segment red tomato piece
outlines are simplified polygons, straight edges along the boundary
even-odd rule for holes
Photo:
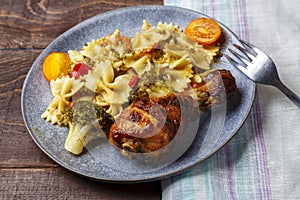
[[[128,84],[129,84],[129,85],[132,89],[137,83],[139,79],[139,78],[137,75],[132,78],[131,79]]]
[[[92,70],[92,68],[88,65],[84,63],[78,63],[73,67],[73,71],[70,73],[70,77],[75,77],[75,79],[79,78],[81,76],[85,75],[90,71],[88,70]]]

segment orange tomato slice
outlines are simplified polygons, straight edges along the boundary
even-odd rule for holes
[[[44,76],[46,80],[50,83],[50,81],[59,78],[68,74],[68,70],[71,63],[71,61],[67,53],[59,52],[53,52],[46,56],[46,57],[44,60],[42,67],[42,71]]]
[[[213,20],[208,18],[197,18],[193,20],[192,20],[185,29],[185,34],[192,39],[201,44],[207,45],[208,44],[212,44],[216,42],[219,38],[221,35],[221,28],[216,21]]]

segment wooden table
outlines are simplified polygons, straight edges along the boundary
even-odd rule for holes
[[[95,15],[111,10],[123,7],[151,4],[163,5],[163,0],[116,0],[112,1],[104,0],[70,0],[66,1],[58,0],[1,0],[0,7],[0,199],[74,199],[78,200],[105,199],[161,199],[160,181],[155,182],[136,184],[111,184],[96,182],[84,179],[67,171],[54,162],[43,153],[32,140],[24,124],[21,112],[21,106],[20,102],[21,96],[22,86],[28,72],[33,62],[48,44],[58,36],[73,26],[82,21]]]

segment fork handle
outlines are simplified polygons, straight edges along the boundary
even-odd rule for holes
[[[281,81],[277,81],[274,85],[275,86],[283,92],[296,106],[298,106],[299,109],[300,107],[300,97],[297,95],[283,84]]]

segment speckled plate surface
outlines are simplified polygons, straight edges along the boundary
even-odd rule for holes
[[[140,30],[143,18],[147,20],[153,25],[156,25],[159,21],[171,23],[171,22],[184,28],[192,19],[205,16],[193,11],[177,7],[163,6],[144,6],[142,7],[129,7],[104,13],[91,18],[77,25],[64,33],[51,43],[41,54],[34,63],[28,74],[23,86],[22,95],[22,110],[25,123],[35,143],[51,158],[59,164],[69,170],[85,177],[100,181],[115,182],[136,182],[156,180],[168,177],[183,171],[201,162],[213,154],[232,138],[242,125],[247,117],[251,108],[254,97],[255,89],[255,84],[248,79],[242,74],[227,63],[226,59],[222,58],[218,67],[230,69],[232,74],[236,78],[236,82],[239,92],[238,98],[227,102],[227,107],[225,110],[224,119],[218,120],[222,114],[214,113],[214,120],[202,120],[196,136],[189,148],[180,158],[166,166],[151,169],[150,167],[136,166],[132,167],[129,161],[124,162],[124,158],[116,151],[110,150],[109,145],[104,142],[101,148],[96,149],[97,152],[89,151],[80,156],[74,156],[64,150],[64,143],[69,129],[51,125],[40,117],[49,104],[52,99],[49,85],[45,80],[42,74],[41,66],[45,56],[54,51],[66,52],[71,49],[79,50],[86,42],[96,39],[113,32],[115,29],[119,29],[123,35],[131,35]],[[226,52],[228,47],[231,42],[237,42],[236,36],[227,28],[221,24],[222,28],[224,40],[221,51]],[[219,121],[218,129],[213,128],[212,122]]]

